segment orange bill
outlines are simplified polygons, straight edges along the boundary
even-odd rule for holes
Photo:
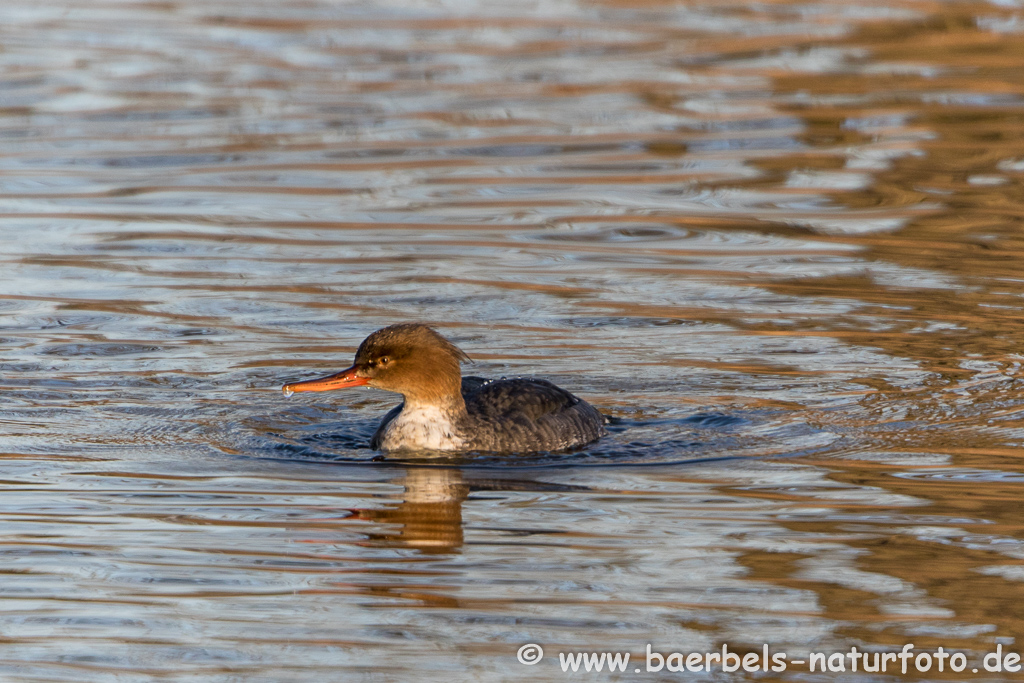
[[[312,391],[325,391],[350,387],[363,386],[369,382],[368,378],[357,376],[355,365],[347,370],[322,378],[287,384],[282,387],[283,392],[287,395],[297,392]]]

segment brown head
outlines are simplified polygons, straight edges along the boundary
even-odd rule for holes
[[[352,367],[328,377],[285,385],[282,389],[287,393],[305,391],[322,391],[355,386],[369,386],[402,394],[409,403],[443,403],[447,401],[461,401],[461,379],[460,362],[469,359],[461,350],[428,326],[416,323],[389,326],[376,331],[366,338],[359,347]]]

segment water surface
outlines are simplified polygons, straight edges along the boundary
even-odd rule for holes
[[[14,0],[0,7],[0,674],[11,681],[564,680],[557,652],[731,649],[790,653],[954,649],[978,660],[996,646],[1024,649],[1023,386],[1024,13],[1012,2],[763,3],[561,2],[30,2]],[[431,321],[476,361],[466,371],[485,376],[542,375],[586,398],[614,419],[610,437],[580,452],[508,460],[488,456],[375,462],[366,441],[395,397],[370,390],[282,397],[280,385],[346,367],[359,341],[377,327],[409,320]],[[523,643],[541,643],[549,655],[532,668],[515,660]]]

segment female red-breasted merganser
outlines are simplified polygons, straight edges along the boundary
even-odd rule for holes
[[[304,391],[321,391],[364,385],[402,394],[404,402],[386,414],[371,441],[371,448],[387,451],[408,449],[415,450],[529,452],[565,449],[590,443],[606,434],[603,416],[590,404],[545,380],[521,378],[494,380],[461,376],[460,361],[470,360],[458,347],[424,324],[398,324],[378,330],[361,342],[351,368],[327,377],[284,385],[285,394]]]

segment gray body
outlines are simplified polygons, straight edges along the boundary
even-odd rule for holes
[[[466,410],[464,414],[451,416],[451,435],[462,443],[458,450],[511,453],[561,450],[585,445],[605,435],[605,418],[587,402],[545,380],[524,378],[504,379],[491,381],[472,376],[461,378],[461,391]],[[404,403],[387,412],[371,441],[371,447],[378,450],[385,446],[389,430],[404,408]]]

